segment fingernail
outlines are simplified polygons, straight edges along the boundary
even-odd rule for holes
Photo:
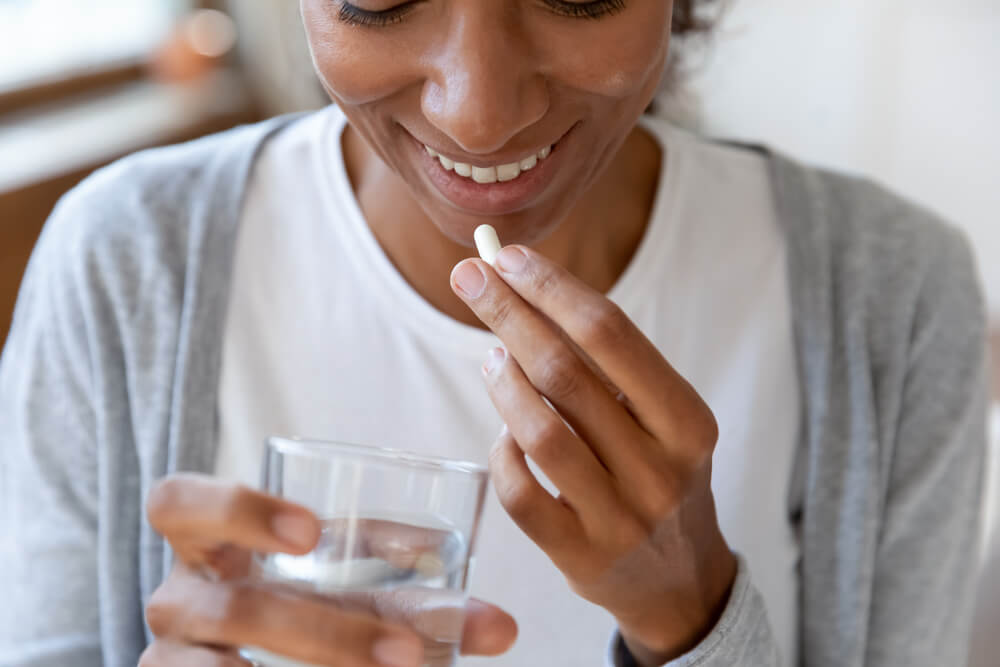
[[[457,288],[466,295],[466,298],[475,299],[481,296],[485,289],[486,281],[485,275],[476,263],[468,261],[459,265],[456,269],[453,276],[453,281]]]
[[[316,537],[316,530],[314,522],[307,517],[297,514],[287,513],[277,515],[272,519],[271,526],[273,532],[280,539],[291,546],[304,549],[312,547]]]
[[[418,667],[422,657],[422,647],[414,641],[398,638],[381,639],[375,643],[373,650],[373,656],[378,663],[387,667]]]
[[[505,273],[516,273],[522,271],[527,263],[528,257],[524,251],[514,245],[501,250],[496,259],[497,266]]]
[[[484,373],[488,375],[498,368],[507,359],[507,352],[504,348],[498,347],[490,350],[487,356],[487,359],[483,367]]]

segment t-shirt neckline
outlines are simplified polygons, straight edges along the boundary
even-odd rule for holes
[[[421,296],[402,275],[389,258],[366,222],[349,179],[342,149],[342,137],[347,124],[346,116],[334,105],[328,112],[328,118],[321,136],[321,147],[316,153],[318,161],[317,169],[323,181],[332,185],[332,189],[322,188],[325,208],[338,214],[330,217],[345,225],[354,246],[349,254],[357,260],[359,275],[366,276],[370,290],[401,324],[411,327],[420,335],[444,341],[451,347],[484,357],[487,350],[499,344],[497,337],[491,332],[462,323],[439,311]],[[686,137],[664,121],[643,116],[639,122],[659,144],[661,151],[660,175],[648,224],[636,252],[618,280],[606,294],[627,312],[633,312],[650,293],[657,259],[663,257],[662,249],[668,246],[676,218],[672,213],[678,210],[683,151],[679,150]]]

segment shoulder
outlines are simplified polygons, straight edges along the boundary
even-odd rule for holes
[[[70,277],[75,281],[99,278],[107,286],[173,267],[182,269],[210,225],[226,225],[239,206],[255,156],[268,137],[292,120],[288,118],[282,118],[245,126],[182,144],[141,151],[98,170],[61,198],[46,223],[29,264],[28,278],[35,274]]]
[[[43,241],[52,244],[51,237],[92,252],[111,251],[123,245],[148,246],[156,239],[165,242],[171,237],[181,243],[195,212],[201,215],[224,212],[218,206],[238,200],[255,155],[267,137],[289,120],[277,119],[259,124],[244,126],[182,144],[138,152],[96,171],[63,197],[54,210],[43,233]]]
[[[831,270],[863,269],[866,274],[895,282],[916,279],[932,267],[956,270],[973,268],[968,241],[961,231],[935,213],[902,197],[870,179],[802,165],[780,155],[771,155],[771,173],[782,223],[789,237]]]
[[[838,302],[840,314],[864,314],[869,323],[889,319],[908,326],[917,318],[955,298],[966,318],[984,319],[984,307],[973,254],[965,234],[933,212],[898,195],[872,180],[802,165],[780,155],[770,155],[771,172],[779,215],[790,244],[793,280],[815,287],[814,298],[824,293]]]
[[[255,155],[268,136],[288,122],[285,118],[246,126],[184,144],[139,152],[95,172],[62,198],[49,217],[32,254],[20,290],[13,326],[24,325],[30,320],[46,322],[89,322],[94,326],[115,326],[120,330],[139,331],[169,314],[176,315],[192,284],[190,277],[199,265],[212,265],[224,272],[224,257],[238,222],[237,212]]]

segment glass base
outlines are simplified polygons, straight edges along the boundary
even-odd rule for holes
[[[255,667],[323,667],[294,660],[255,648],[244,648],[239,651],[242,658],[249,661]],[[436,642],[429,646],[425,646],[425,659],[421,667],[453,667],[456,663],[459,648],[453,644],[445,644]]]

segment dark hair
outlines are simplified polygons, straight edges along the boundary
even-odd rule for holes
[[[706,16],[706,8],[710,5],[715,4],[714,0],[675,0],[671,30],[675,36],[687,36],[707,33],[712,29],[713,21],[711,17]]]
[[[693,52],[704,49],[715,23],[728,0],[675,0],[673,10],[671,32],[673,39],[670,59],[661,84],[661,92],[680,87],[691,68],[690,62]],[[659,102],[654,100],[646,112],[656,111]]]

